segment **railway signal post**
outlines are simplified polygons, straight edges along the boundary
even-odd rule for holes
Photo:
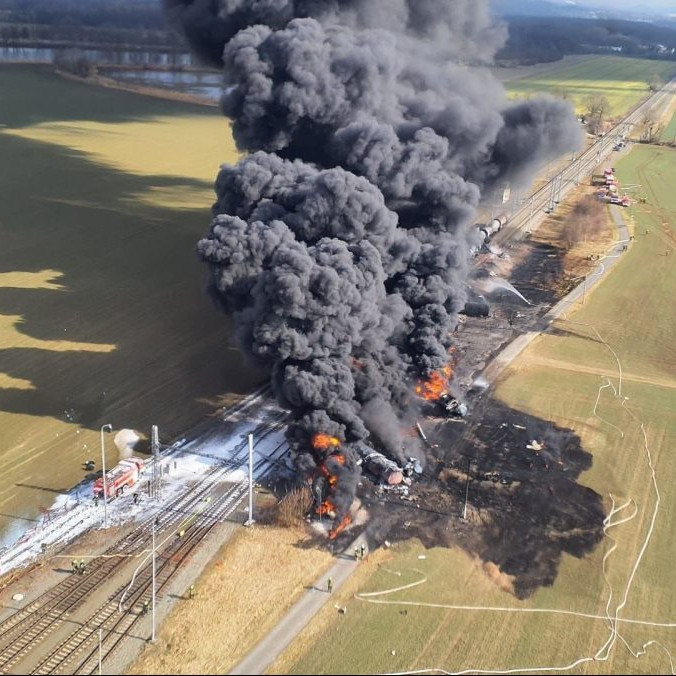
[[[152,627],[151,642],[155,643],[156,633],[155,611],[156,609],[156,544],[155,540],[157,519],[153,522],[152,537],[152,619],[151,617]]]
[[[253,511],[253,434],[248,434],[249,454],[249,514],[248,519],[245,525],[250,526],[254,524]]]

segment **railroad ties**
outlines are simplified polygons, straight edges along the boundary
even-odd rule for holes
[[[183,537],[176,537],[156,555],[156,593],[161,593],[177,571],[215,526],[231,517],[248,493],[248,477],[238,480],[219,495],[211,495],[233,469],[242,466],[248,461],[248,445],[245,439],[234,448],[232,457],[216,462],[207,472],[200,482],[164,506],[158,516],[147,519],[129,534],[90,562],[84,576],[72,575],[0,624],[0,672],[5,673],[35,650],[59,627],[81,607],[92,591],[117,572],[132,558],[147,554],[156,517],[158,531],[166,531],[177,525],[196,508],[208,505],[187,528]],[[99,645],[99,628],[103,633],[102,656],[104,660],[129,636],[129,632],[142,617],[143,603],[152,597],[152,572],[149,560],[133,582],[118,589],[65,639],[40,661],[31,673],[96,673],[98,669]],[[253,468],[258,479],[270,472],[290,450],[284,440],[267,455],[257,460]],[[257,445],[285,427],[289,414],[281,412],[253,429]],[[120,601],[126,592],[124,613],[118,611]]]

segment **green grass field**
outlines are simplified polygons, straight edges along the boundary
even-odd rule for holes
[[[568,98],[580,114],[585,111],[584,100],[591,95],[604,95],[610,103],[609,117],[618,117],[625,113],[649,94],[649,82],[656,75],[665,81],[676,75],[676,67],[673,63],[611,56],[599,56],[579,63],[527,77],[505,82],[509,97],[526,97],[542,93],[549,93]]]
[[[616,169],[623,184],[641,183],[649,201],[623,212],[635,225],[636,240],[617,267],[586,300],[585,305],[558,325],[559,332],[538,338],[500,382],[496,396],[511,407],[574,429],[594,459],[592,468],[581,476],[581,482],[601,494],[609,511],[612,493],[618,504],[634,499],[638,517],[610,531],[619,547],[608,559],[607,569],[614,596],[610,607],[614,609],[623,597],[634,563],[648,533],[656,501],[638,419],[644,422],[662,499],[652,536],[619,617],[650,622],[676,622],[676,588],[672,582],[676,552],[676,453],[676,364],[673,331],[676,321],[676,305],[672,301],[676,280],[676,202],[673,187],[676,176],[676,150],[640,146],[619,162]],[[514,613],[432,607],[428,604],[564,610],[604,616],[608,593],[602,574],[602,560],[613,544],[607,539],[583,560],[565,554],[555,583],[522,602],[490,580],[478,562],[460,550],[425,549],[414,541],[375,555],[373,565],[364,564],[334,601],[348,610],[340,616],[331,602],[272,668],[272,673],[387,673],[420,669],[468,670],[561,667],[596,654],[610,636],[605,621],[567,615]],[[606,661],[581,664],[571,673],[670,673],[668,655],[655,644],[637,661],[619,640]],[[671,651],[676,651],[676,629],[622,623],[619,632],[635,652],[654,639]],[[610,387],[602,391],[597,417],[593,415],[594,402],[606,376],[618,387],[616,360],[584,323],[594,326],[617,353],[624,368],[622,399],[612,397]],[[425,578],[427,582],[400,592],[369,598],[387,604],[374,604],[354,593],[385,591]]]
[[[668,142],[672,142],[676,143],[676,109],[674,109],[673,115],[669,123],[663,132],[661,138],[662,141]]]
[[[63,80],[46,70],[6,65],[0,68],[0,347],[0,529],[27,523],[53,502],[55,494],[82,480],[81,461],[99,457],[98,427],[106,422],[147,432],[154,422],[165,442],[211,413],[225,394],[247,392],[261,376],[244,367],[239,352],[229,347],[229,325],[204,294],[208,273],[195,254],[195,243],[209,226],[213,181],[220,163],[237,159],[229,127],[216,108],[187,105]]]

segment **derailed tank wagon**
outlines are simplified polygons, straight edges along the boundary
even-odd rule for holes
[[[404,477],[402,468],[383,454],[377,451],[363,442],[359,442],[353,445],[362,460],[363,467],[370,473],[379,480],[388,485],[398,485],[402,483]]]

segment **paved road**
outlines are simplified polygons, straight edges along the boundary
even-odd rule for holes
[[[327,590],[328,577],[334,578],[334,594],[356,569],[359,564],[354,558],[354,547],[360,547],[362,543],[368,548],[368,544],[363,535],[358,538],[341,554],[336,557],[336,561],[329,571],[320,577],[315,583],[288,612],[268,635],[232,670],[229,674],[262,674],[308,624],[311,620],[332,597]]]

